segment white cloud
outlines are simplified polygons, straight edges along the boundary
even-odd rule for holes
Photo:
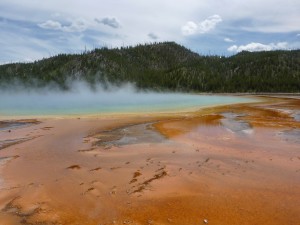
[[[71,23],[71,25],[67,26],[63,26],[63,30],[69,32],[80,32],[85,31],[88,27],[88,26],[85,22],[84,20],[76,20]]]
[[[62,29],[62,26],[60,22],[55,21],[51,20],[47,20],[46,22],[38,24],[38,26],[44,29],[60,30]]]
[[[209,17],[203,21],[197,24],[196,23],[192,21],[188,21],[182,28],[182,33],[185,35],[192,35],[198,33],[203,34],[208,32],[214,29],[218,23],[222,22],[222,18],[218,15],[214,15]]]
[[[295,36],[300,37],[300,33]]]
[[[150,39],[157,40],[159,38],[156,34],[151,32],[151,33],[148,34],[148,36]]]
[[[117,1],[105,0],[87,0],[83,1],[59,0],[43,1],[43,4],[37,4],[37,0],[0,0],[1,29],[0,36],[2,37],[4,32],[10,32],[21,39],[8,39],[0,48],[0,52],[4,53],[0,57],[3,62],[18,59],[23,59],[20,54],[24,48],[28,49],[26,54],[33,58],[40,57],[48,57],[48,51],[55,52],[71,52],[83,49],[87,46],[94,47],[108,46],[117,47],[124,45],[134,45],[152,40],[148,34],[152,32],[159,37],[158,41],[175,41],[195,51],[212,51],[218,54],[226,51],[222,37],[229,37],[234,40],[238,40],[242,43],[248,43],[250,33],[252,40],[258,40],[262,43],[275,43],[279,40],[287,41],[290,48],[300,48],[299,38],[300,27],[299,0],[288,0],[284,2],[280,0],[252,0],[250,5],[240,0],[205,1],[193,0],[157,0],[147,1],[135,0]],[[34,47],[28,43],[19,40],[29,40],[30,38],[37,39],[42,43],[47,43],[47,48]],[[209,40],[203,35],[195,35],[207,32],[212,32],[218,27],[218,36],[212,36]],[[105,25],[95,21],[95,17],[100,21],[105,18],[109,18]],[[54,32],[41,32],[40,28],[47,29]],[[113,29],[119,25],[121,20],[122,29]],[[194,34],[193,38],[187,38]],[[229,46],[237,43],[230,43]],[[56,35],[51,34],[56,31]],[[29,53],[32,48],[32,54]]]
[[[205,33],[215,28],[215,27],[218,23],[222,22],[222,18],[218,15],[214,15],[209,17],[205,20],[203,21],[199,24],[199,32],[201,33]]]
[[[235,41],[229,38],[224,38],[224,41],[230,43],[234,42]]]
[[[252,52],[261,51],[281,50],[288,49],[288,43],[286,42],[280,42],[276,43],[264,44],[252,42],[253,43],[251,43],[244,45],[239,45],[241,46],[234,45],[230,46],[227,50],[231,52],[235,52],[248,51]]]
[[[109,26],[116,29],[121,27],[121,25],[117,18],[113,17],[106,17],[102,19],[98,19],[96,18],[95,20],[96,22],[101,23],[105,25]]]
[[[196,33],[198,28],[198,26],[195,22],[191,21],[188,21],[182,28],[182,33],[185,35],[192,35]]]
[[[86,23],[82,20],[78,20],[74,21],[69,25],[67,25],[63,26],[60,22],[51,20],[47,20],[46,22],[40,23],[39,22],[38,26],[44,29],[56,30],[60,30],[66,32],[81,32],[87,29],[87,27]]]

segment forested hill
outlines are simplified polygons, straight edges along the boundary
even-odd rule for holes
[[[204,92],[300,92],[300,50],[287,51],[249,52],[242,52],[231,57],[209,56],[201,56],[173,42],[158,43],[113,49],[103,48],[80,54],[63,54],[31,63],[19,63],[0,65],[0,87],[4,88],[17,81],[30,88],[38,86],[43,87],[53,82],[63,89],[68,89],[69,80],[85,80],[92,86],[100,82],[104,84],[112,83],[118,85],[127,82],[134,83],[139,89],[183,91]]]

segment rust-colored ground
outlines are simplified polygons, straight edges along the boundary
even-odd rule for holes
[[[0,131],[0,144],[15,141],[10,145],[2,145],[0,152],[0,225],[21,224],[85,224],[89,225],[112,224],[154,224],[195,225],[204,223],[222,225],[299,224],[300,217],[300,124],[298,120],[300,113],[300,100],[271,98],[262,103],[233,105],[204,109],[197,112],[174,115],[132,116],[93,118],[43,119],[40,123],[36,123],[16,129]]]

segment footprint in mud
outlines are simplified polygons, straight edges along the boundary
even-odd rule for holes
[[[100,167],[96,167],[98,168],[91,169],[90,171],[97,171],[103,169]]]
[[[114,170],[119,169],[122,167],[111,167],[110,170]]]
[[[72,170],[76,169],[77,170],[82,168],[78,165],[72,165],[66,168],[67,169],[72,169]]]
[[[117,186],[113,186],[110,192],[108,193],[111,195],[116,195],[117,190]]]
[[[199,166],[197,167],[200,167],[204,165],[210,161],[210,158],[206,158],[205,160],[201,162],[202,161],[196,161],[195,164]]]
[[[160,168],[155,171],[156,172],[162,171],[162,170],[166,169],[166,166],[164,166]]]
[[[79,152],[87,152],[95,150],[97,148],[91,148],[89,149],[81,149],[77,151]]]
[[[95,189],[94,187],[89,187],[91,188],[87,189],[86,193],[91,191]]]
[[[50,130],[54,127],[44,127],[42,128],[40,129],[42,130]]]
[[[80,194],[83,195],[84,195],[96,189],[93,187],[91,187],[89,188],[85,191],[82,193]]]
[[[135,172],[134,172],[132,180],[128,183],[131,184],[137,181],[137,177],[141,176],[142,174],[139,170]]]
[[[153,181],[160,179],[168,175],[168,173],[162,168],[159,173],[155,174],[152,178],[146,180],[142,183],[138,184],[138,187],[134,190],[131,192],[131,194],[140,193],[147,189]]]

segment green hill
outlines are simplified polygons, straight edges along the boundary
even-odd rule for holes
[[[127,82],[134,83],[139,89],[182,91],[205,92],[300,92],[300,50],[259,52],[252,53],[248,52],[243,52],[230,57],[208,56],[201,56],[173,42],[166,42],[111,49],[103,48],[80,54],[63,54],[31,63],[19,63],[0,65],[0,84],[3,88],[15,83],[16,81],[27,87],[42,87],[53,83],[64,89],[68,89],[69,82],[75,80],[82,80],[87,82],[92,86],[100,82],[104,85],[111,83],[117,85]]]

